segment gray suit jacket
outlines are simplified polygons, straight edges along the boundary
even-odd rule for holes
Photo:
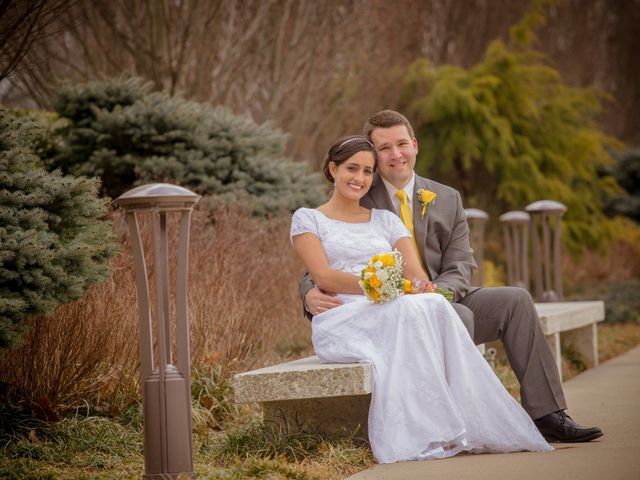
[[[477,268],[470,245],[468,226],[460,195],[455,189],[431,180],[416,175],[413,199],[413,217],[416,241],[429,276],[440,287],[454,292],[454,301],[458,301],[471,291],[471,278],[473,270]],[[376,174],[372,187],[360,202],[367,208],[394,210],[385,185]],[[418,195],[420,188],[435,192],[437,196],[434,204],[428,207],[424,218],[421,217],[421,205]]]
[[[473,269],[477,268],[470,245],[468,226],[460,195],[455,189],[431,180],[416,175],[413,203],[413,216],[416,241],[430,278],[441,288],[451,290],[454,295],[454,303],[478,287],[471,287],[471,277]],[[393,205],[383,182],[376,173],[371,189],[362,199],[360,203],[366,207],[393,211]],[[421,204],[417,194],[419,189],[426,189],[436,193],[437,197],[434,204],[428,207],[426,215],[421,219]],[[300,283],[301,295],[303,300],[308,290],[314,286],[310,276],[307,272]],[[305,315],[311,319],[310,313],[305,310]]]

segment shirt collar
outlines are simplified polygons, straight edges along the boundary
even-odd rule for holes
[[[382,180],[395,208],[399,210],[399,199],[395,195],[399,189],[386,180],[380,175],[380,179]],[[408,196],[409,203],[412,208],[413,205],[413,196],[415,185],[415,172],[410,181],[402,188]]]

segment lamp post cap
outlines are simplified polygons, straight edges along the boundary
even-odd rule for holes
[[[464,210],[468,219],[477,219],[488,220],[489,218],[489,214],[485,211],[480,209],[474,208],[467,208]]]
[[[131,209],[155,207],[169,207],[176,205],[190,206],[194,204],[199,200],[200,196],[189,190],[183,187],[176,185],[164,183],[154,183],[136,187],[120,195],[115,201],[120,207],[127,209]]]
[[[537,213],[563,213],[568,209],[565,205],[559,202],[551,200],[542,200],[531,203],[524,209],[528,212],[536,214]]]
[[[505,223],[528,223],[530,220],[530,216],[527,212],[520,210],[513,210],[515,211],[510,211],[500,215],[499,220]]]

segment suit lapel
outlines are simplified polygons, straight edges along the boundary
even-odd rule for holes
[[[427,264],[426,257],[426,243],[428,228],[428,224],[429,208],[423,218],[421,214],[422,208],[422,204],[419,197],[419,190],[424,189],[429,189],[428,181],[425,179],[416,175],[413,197],[412,201],[413,205],[413,212],[414,232],[416,237],[416,241],[425,265]]]
[[[423,218],[421,218],[421,205],[418,194],[418,190],[423,189],[427,189],[432,190],[427,179],[420,177],[416,175],[415,180],[414,192],[412,201],[413,205],[414,232],[417,244],[425,266],[431,279],[431,275],[426,256],[427,250],[426,241],[427,237],[429,209]],[[368,208],[372,208],[385,209],[395,213],[393,205],[386,188],[378,174],[376,174],[373,181],[371,189],[363,199],[361,203]]]
[[[393,205],[389,196],[386,188],[383,182],[376,173],[373,184],[368,194],[373,203],[375,208],[388,210],[394,212]]]

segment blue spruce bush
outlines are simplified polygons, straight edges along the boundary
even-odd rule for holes
[[[62,86],[54,103],[55,110],[67,123],[59,132],[62,140],[48,167],[75,174],[101,178],[105,195],[115,197],[136,185],[153,182],[167,182],[179,184],[203,195],[210,195],[229,202],[245,200],[255,214],[273,213],[321,203],[326,196],[320,174],[308,174],[304,164],[294,162],[284,157],[285,135],[266,124],[258,125],[248,118],[235,115],[227,110],[189,101],[160,92],[152,92],[150,84],[145,84],[140,78],[98,81],[76,86]]]

